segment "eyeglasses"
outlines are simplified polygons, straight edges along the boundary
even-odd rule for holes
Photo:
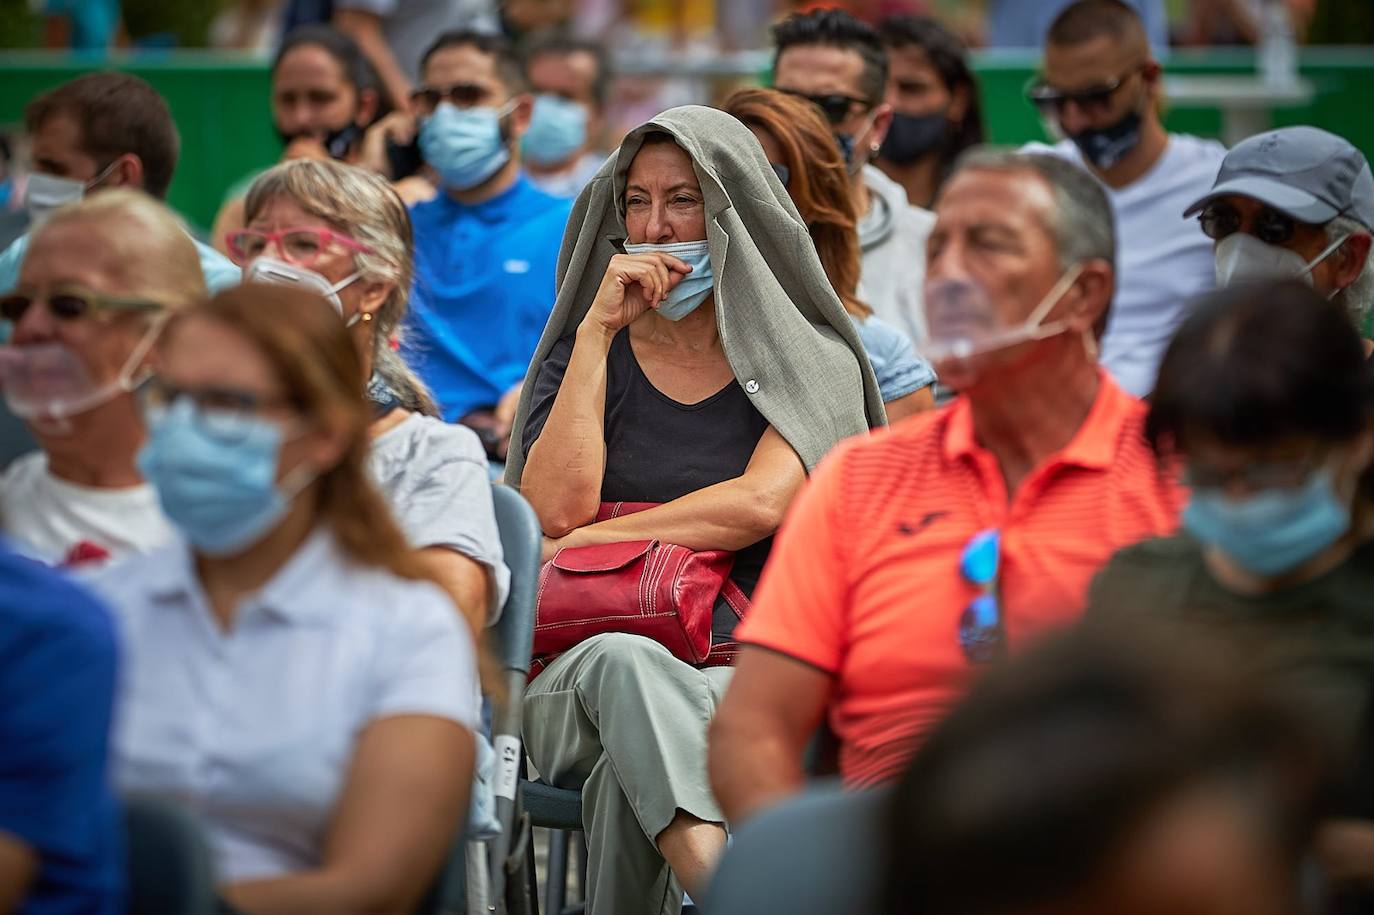
[[[818,108],[831,126],[838,126],[849,116],[854,106],[861,106],[865,111],[874,107],[868,100],[843,94],[812,94],[786,89],[779,89],[784,93],[810,102]]]
[[[966,545],[960,558],[960,571],[965,580],[983,591],[966,606],[960,618],[958,635],[960,645],[968,662],[979,664],[988,663],[999,657],[1004,651],[1004,631],[998,591],[998,577],[1000,562],[1000,530],[986,529],[976,534]]]
[[[416,113],[422,116],[433,113],[442,102],[446,101],[458,108],[468,108],[480,105],[487,101],[492,94],[490,89],[481,85],[470,83],[458,83],[445,86],[421,86],[412,91],[410,98],[412,106]]]
[[[35,302],[43,301],[52,315],[62,321],[72,321],[104,311],[152,311],[161,310],[163,306],[159,303],[149,300],[106,295],[80,286],[69,285],[56,287],[43,294],[27,289],[15,289],[0,297],[0,319],[17,324]]]
[[[1277,461],[1254,462],[1238,468],[1218,468],[1190,462],[1183,472],[1183,483],[1191,489],[1212,490],[1227,490],[1239,485],[1248,492],[1256,492],[1279,489],[1294,489],[1306,483],[1311,477],[1331,456],[1323,452],[1300,459]]]
[[[1104,113],[1109,109],[1112,97],[1131,76],[1143,69],[1143,65],[1137,65],[1115,79],[1101,85],[1082,90],[1071,91],[1061,90],[1050,85],[1041,78],[1034,79],[1026,88],[1026,97],[1046,116],[1061,116],[1067,104],[1072,103],[1087,116],[1094,116]]]
[[[373,253],[371,248],[341,233],[322,227],[297,227],[274,232],[266,232],[250,229],[242,229],[228,233],[225,237],[226,245],[232,257],[242,264],[264,253],[270,245],[276,244],[289,262],[310,268],[332,242],[357,253]]]
[[[1263,242],[1273,245],[1283,245],[1291,241],[1300,222],[1273,207],[1263,206],[1251,220],[1246,230],[1244,220],[1236,207],[1224,202],[1218,201],[1209,204],[1199,213],[1198,220],[1203,233],[1213,240],[1221,240],[1243,229]]]
[[[240,440],[257,427],[256,421],[266,409],[281,407],[299,408],[299,404],[290,398],[264,395],[230,387],[211,386],[195,389],[175,386],[155,377],[148,380],[138,391],[138,404],[147,424],[154,425],[164,417],[179,403],[187,403],[196,422],[213,435],[231,441]]]

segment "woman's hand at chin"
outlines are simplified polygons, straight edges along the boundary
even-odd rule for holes
[[[692,270],[686,263],[673,256],[657,252],[639,254],[618,254],[612,257],[603,280],[583,322],[583,326],[590,326],[612,336],[640,317],[645,311],[662,303],[672,288]]]

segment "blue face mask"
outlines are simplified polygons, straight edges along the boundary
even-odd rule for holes
[[[659,315],[671,321],[677,322],[696,309],[713,292],[713,272],[707,239],[697,241],[662,244],[624,244],[626,254],[661,252],[678,258],[690,265],[693,270],[668,292],[666,299],[656,310]]]
[[[168,409],[148,415],[149,439],[137,456],[137,465],[144,478],[157,490],[163,511],[197,550],[209,555],[235,555],[262,539],[285,515],[293,498],[313,479],[314,472],[304,465],[277,484],[278,455],[285,436],[280,426],[265,420],[199,411],[188,399],[176,400]]]
[[[1320,471],[1312,474],[1307,483],[1292,489],[1270,489],[1242,500],[1232,500],[1216,489],[1195,489],[1182,519],[1185,527],[1200,540],[1219,549],[1243,568],[1258,576],[1276,576],[1291,571],[1332,545],[1350,529],[1350,508],[1336,496],[1330,472]]]
[[[432,114],[421,123],[419,134],[419,146],[424,160],[438,172],[445,187],[463,191],[478,186],[491,177],[510,160],[510,151],[504,138],[501,123],[502,119],[513,107],[513,103],[502,109],[479,107],[460,109],[447,102],[442,102]]]
[[[553,94],[541,94],[535,98],[529,126],[521,141],[522,154],[527,159],[539,166],[552,166],[566,161],[584,145],[587,137],[588,111],[583,105]]]

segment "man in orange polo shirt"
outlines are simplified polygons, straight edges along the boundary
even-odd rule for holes
[[[962,395],[946,408],[838,447],[824,462],[789,513],[762,578],[751,613],[736,634],[745,646],[711,733],[710,766],[714,791],[733,824],[801,788],[803,750],[825,714],[840,743],[840,770],[849,786],[879,785],[896,778],[922,736],[959,696],[978,667],[1079,616],[1091,577],[1119,547],[1175,530],[1184,497],[1172,477],[1160,469],[1141,436],[1145,405],[1121,390],[1095,362],[1114,286],[1115,239],[1110,205],[1096,181],[1075,166],[1045,155],[981,152],[965,159],[938,200],[936,225],[929,241],[925,308],[931,335],[926,348],[943,380]]]

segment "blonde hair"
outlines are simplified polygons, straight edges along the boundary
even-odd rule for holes
[[[367,246],[371,252],[355,254],[355,264],[364,277],[394,284],[373,322],[373,370],[407,409],[436,416],[438,411],[431,394],[396,351],[413,278],[413,243],[411,223],[404,203],[386,179],[370,170],[330,160],[297,159],[277,165],[255,180],[245,199],[244,220],[250,223],[269,201],[285,195],[304,210]]]
[[[61,226],[88,225],[117,257],[121,277],[133,294],[156,302],[169,310],[178,310],[206,300],[208,293],[196,246],[180,219],[161,202],[141,191],[123,188],[102,191],[57,209],[34,233],[30,247],[38,245],[49,231]]]

